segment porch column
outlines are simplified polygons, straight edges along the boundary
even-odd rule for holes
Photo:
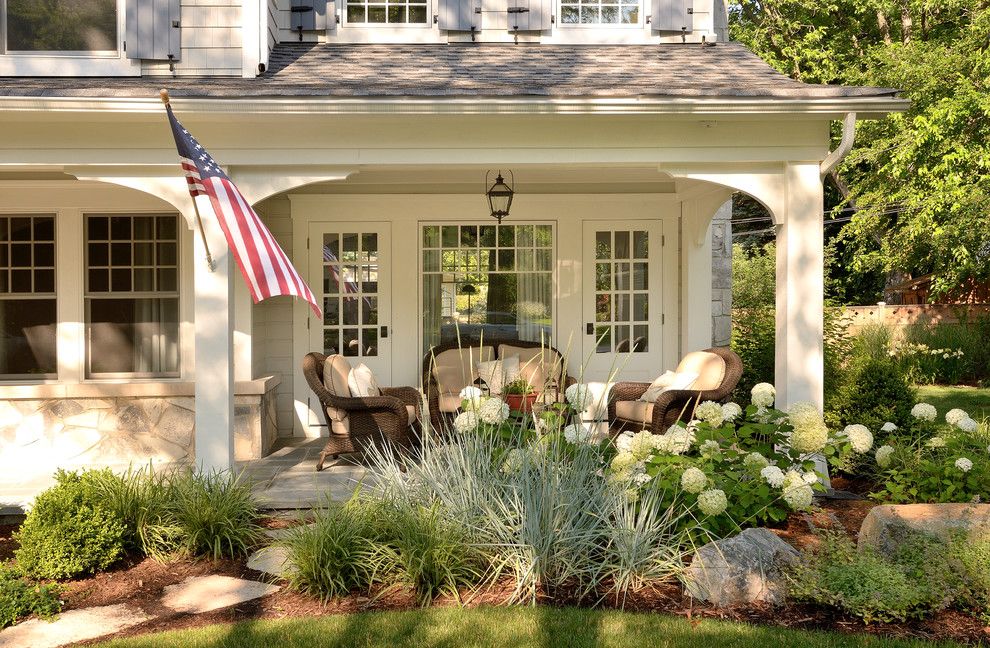
[[[234,361],[233,338],[234,316],[234,284],[237,272],[209,202],[198,201],[215,267],[211,273],[205,258],[205,251],[200,233],[194,231],[195,325],[195,452],[197,466],[204,471],[233,468],[234,447],[233,436],[234,412]]]
[[[693,351],[709,348],[713,343],[712,254],[712,222],[716,213],[731,197],[731,192],[720,189],[682,202],[682,211],[680,240],[681,258],[681,355]]]
[[[778,406],[782,409],[798,401],[812,402],[821,409],[823,405],[823,320],[824,310],[823,189],[818,164],[788,164],[784,173],[786,188],[783,214],[779,214],[776,249],[776,317],[775,382]]]

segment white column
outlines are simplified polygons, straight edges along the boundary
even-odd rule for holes
[[[233,327],[234,323],[234,282],[238,271],[228,251],[226,242],[207,201],[198,201],[202,215],[209,245],[216,267],[212,273],[207,264],[202,240],[198,232],[194,232],[195,320],[195,349],[196,363],[195,386],[195,453],[197,466],[204,471],[233,468],[234,375]]]
[[[681,254],[682,258],[681,273],[681,300],[682,316],[681,355],[694,351],[709,348],[712,342],[712,301],[711,297],[712,267],[711,240],[711,218],[695,213],[687,215],[688,211],[695,212],[686,201],[684,208],[685,216],[682,220]]]
[[[799,401],[811,402],[821,408],[823,404],[823,322],[824,308],[823,191],[818,164],[789,164],[785,171],[786,191],[785,212],[778,217],[776,264],[776,323],[775,380],[778,407],[782,408]]]
[[[86,272],[83,247],[84,235],[84,218],[81,210],[60,210],[56,217],[56,248],[58,255],[56,266],[57,316],[57,347],[58,381],[65,383],[79,383],[85,378],[86,368],[84,287]]]
[[[235,264],[231,270],[233,278],[234,290],[233,294],[234,306],[234,317],[233,321],[234,333],[233,347],[234,351],[234,381],[249,381],[253,379],[253,353],[252,349],[253,319],[253,301],[247,286]]]

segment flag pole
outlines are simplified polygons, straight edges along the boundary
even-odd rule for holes
[[[197,224],[204,247],[208,267],[211,272],[215,272],[216,265],[209,248],[205,233],[201,216],[195,198],[192,199]],[[170,106],[170,98],[167,89],[160,89],[160,98],[165,106]]]

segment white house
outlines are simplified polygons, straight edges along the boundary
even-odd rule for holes
[[[349,349],[387,385],[419,385],[422,356],[457,323],[472,326],[500,311],[522,337],[547,334],[592,376],[603,376],[632,339],[646,342],[624,359],[623,378],[652,379],[687,352],[712,345],[711,218],[735,190],[748,193],[770,209],[778,232],[776,382],[781,402],[822,401],[822,171],[848,150],[855,119],[879,118],[906,106],[891,89],[805,85],[788,79],[728,38],[723,0],[59,0],[42,12],[25,2],[0,3],[0,234],[0,503],[18,503],[57,467],[191,459],[211,468],[265,455],[278,437],[324,435],[298,364],[308,350]],[[283,297],[253,304],[214,221],[204,223],[217,268],[210,271],[158,92],[169,88],[177,117],[226,168],[326,306],[323,323],[305,305]],[[511,212],[499,227],[491,217],[484,191],[498,171],[515,181]],[[844,119],[844,145],[830,155],[830,125]],[[466,267],[475,258],[487,258],[488,268]]]

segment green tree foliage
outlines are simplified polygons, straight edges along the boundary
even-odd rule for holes
[[[807,83],[844,83],[899,88],[912,103],[908,112],[861,124],[855,149],[832,180],[845,194],[847,205],[855,206],[854,218],[842,231],[854,254],[848,269],[860,274],[902,270],[934,274],[933,295],[943,295],[971,280],[982,281],[990,277],[990,121],[990,2],[975,0],[732,0],[731,26],[733,37],[747,45],[777,69]]]

